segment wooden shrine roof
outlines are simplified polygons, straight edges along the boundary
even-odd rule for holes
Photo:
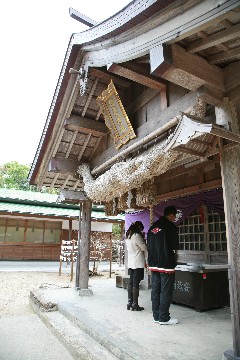
[[[43,131],[29,175],[29,182],[34,185],[77,191],[83,191],[83,180],[77,173],[77,166],[84,162],[89,163],[94,176],[102,173],[116,162],[133,156],[145,146],[152,147],[155,141],[164,140],[176,126],[178,117],[182,111],[187,112],[200,98],[207,102],[207,117],[211,118],[213,107],[219,105],[226,95],[239,110],[240,104],[240,1],[222,1],[220,5],[211,1],[159,1],[135,0],[115,15],[81,33],[72,34],[62,68]],[[166,93],[166,84],[175,84],[185,89],[186,95],[177,103],[170,104],[160,116],[154,113],[146,128],[145,123],[135,128],[137,136],[118,150],[112,145],[106,151],[106,144],[112,141],[96,100],[107,87],[112,79],[129,117],[134,124],[136,114],[158,95],[163,98]],[[192,156],[209,151],[210,147],[216,147],[214,135],[208,134],[185,147],[185,152],[181,161],[189,162]],[[79,75],[69,69],[76,69],[83,78],[79,81]],[[139,87],[137,92],[133,89],[136,83]],[[230,143],[236,140],[228,139]]]

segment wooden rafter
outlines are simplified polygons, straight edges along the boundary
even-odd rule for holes
[[[89,93],[86,101],[83,108],[81,116],[84,117],[85,115],[91,100],[96,88],[98,83],[98,79],[96,78]]]
[[[68,149],[65,155],[65,158],[68,158],[71,151],[73,145],[77,136],[78,132],[79,131],[75,130],[72,136],[72,138],[69,144]]]
[[[235,59],[240,59],[240,47],[238,47],[231,50],[218,54],[209,57],[209,59],[208,59],[210,64],[215,64],[230,60]]]
[[[131,82],[117,76],[115,76],[112,74],[107,73],[107,72],[102,69],[93,68],[89,68],[89,74],[96,77],[101,80],[103,80],[108,84],[112,80],[114,84],[124,88],[126,88],[130,86]]]
[[[89,156],[90,161],[93,156],[96,150],[97,149],[100,142],[102,138],[100,136],[96,141],[93,147],[90,155]]]
[[[191,142],[192,142],[199,145],[207,146],[211,145],[209,142],[198,139],[192,139]]]
[[[54,188],[54,186],[60,174],[57,173],[54,177],[54,178],[50,185],[50,189]]]
[[[64,182],[61,187],[61,189],[64,189],[68,182],[71,178],[71,175],[67,175],[67,176]]]
[[[148,73],[145,68],[138,64],[134,64],[129,62],[129,63],[116,64],[116,63],[109,65],[107,68],[109,72],[119,75],[125,78],[127,78],[133,81],[141,84],[150,88],[159,90],[165,87],[165,83],[156,78]]]
[[[75,190],[76,190],[79,184],[80,184],[80,180],[77,180],[74,185],[72,189]]]
[[[206,154],[205,156],[205,153],[201,153],[197,151],[187,148],[183,147],[179,146],[181,147],[179,147],[175,149],[172,149],[189,155],[198,156],[196,157],[201,157],[205,158]]]
[[[85,141],[81,148],[81,149],[78,156],[78,161],[80,161],[85,150],[90,140],[91,136],[91,134],[87,134],[89,135],[87,136]]]
[[[85,118],[78,116],[72,115],[69,119],[65,119],[64,126],[67,130],[76,131],[87,134],[92,134],[96,136],[102,136],[109,132],[108,128],[107,127],[104,123],[90,119]]]
[[[238,25],[233,25],[233,26],[224,30],[217,32],[217,33],[200,40],[194,42],[187,47],[187,51],[192,54],[206,49],[210,47],[218,45],[233,39],[239,36],[240,34],[240,24],[236,24]]]

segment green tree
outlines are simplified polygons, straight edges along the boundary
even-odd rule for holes
[[[0,166],[0,187],[4,187],[9,189],[11,188],[19,190],[29,190],[32,188],[31,187],[28,183],[27,179],[30,168],[30,166],[26,165],[22,165],[17,162],[18,161],[12,161]]]
[[[112,234],[114,239],[119,240],[121,239],[121,225],[119,224],[113,224],[112,229]]]
[[[0,187],[3,188],[20,190],[31,191],[35,191],[35,192],[39,191],[37,187],[38,186],[30,185],[28,182],[28,174],[30,170],[30,165],[24,165],[20,164],[16,161],[12,161],[0,166]],[[41,190],[42,193],[47,193],[56,194],[58,193],[58,189],[54,188],[53,189],[49,189],[45,187],[44,186]]]

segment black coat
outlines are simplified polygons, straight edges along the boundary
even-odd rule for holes
[[[173,223],[163,216],[152,225],[149,230],[147,236],[148,260],[148,267],[155,267],[163,269],[174,269],[176,266],[176,257],[174,251],[179,248],[179,238],[177,228],[174,223]]]

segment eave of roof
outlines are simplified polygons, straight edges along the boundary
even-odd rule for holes
[[[44,206],[29,204],[24,204],[5,202],[0,201],[0,214],[22,215],[20,216],[29,215],[34,216],[34,215],[50,217],[56,217],[61,219],[66,218],[79,219],[79,209],[61,208],[51,206]],[[106,216],[104,212],[92,211],[91,216],[92,221],[99,221],[120,222],[124,222],[124,215],[110,216]]]
[[[49,142],[51,133],[55,125],[60,107],[70,78],[69,69],[74,66],[74,64],[78,56],[81,45],[74,45],[74,33],[70,39],[65,56],[63,64],[48,115],[46,121],[31,168],[28,177],[29,184],[34,184],[47,147]],[[100,23],[86,31],[82,32],[83,37],[87,34],[91,34],[90,37],[93,41],[109,38],[125,31],[144,21],[148,17],[153,15],[157,10],[162,9],[170,4],[175,2],[177,0],[169,0],[163,3],[165,5],[159,5],[159,0],[152,0],[150,1],[142,0],[137,2],[139,11],[135,12],[135,17],[130,17],[126,15],[124,23],[120,25],[118,21],[115,21],[121,12],[123,15],[124,13],[128,14],[129,7],[131,9],[136,1],[133,1],[128,5],[116,14],[108,19]],[[109,32],[109,24],[111,23],[115,24],[113,29]],[[100,39],[97,34],[101,34]]]

